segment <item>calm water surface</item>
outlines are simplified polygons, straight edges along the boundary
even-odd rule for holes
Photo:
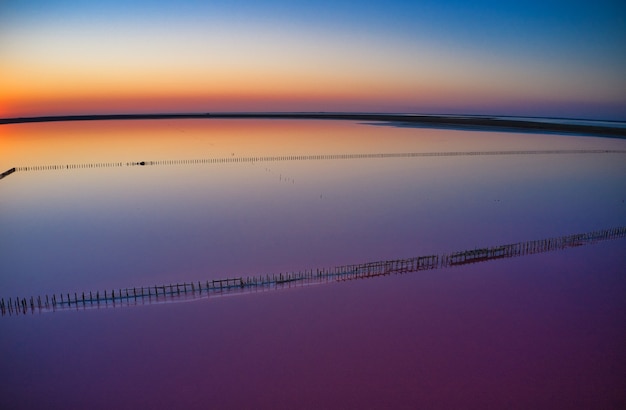
[[[429,255],[573,234],[626,225],[626,154],[587,152],[591,150],[626,150],[625,140],[590,137],[393,127],[342,121],[258,120],[159,120],[7,125],[0,128],[0,172],[16,166],[19,170],[0,181],[0,298],[207,280]],[[172,304],[0,317],[0,408],[122,407],[206,408],[413,408],[418,407],[619,408],[626,403],[626,316],[625,239],[620,239],[577,248],[440,270]],[[581,150],[577,153],[516,154],[512,152]],[[457,155],[411,157],[412,153],[452,153]],[[37,170],[48,165],[64,166],[54,170]],[[371,154],[403,154],[389,158]]]

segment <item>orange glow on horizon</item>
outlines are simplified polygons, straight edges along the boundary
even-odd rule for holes
[[[85,93],[73,93],[70,89],[64,93],[44,95],[5,95],[0,102],[0,117],[19,117],[24,116],[123,113],[197,112],[255,111],[259,112],[282,111],[409,112],[419,112],[457,110],[463,106],[500,106],[512,103],[503,95],[494,95],[449,87],[426,86],[394,90],[394,94],[385,89],[358,85],[351,89],[346,86],[340,87],[320,87],[316,89],[288,88],[269,90],[250,90],[242,88],[238,90],[185,93],[166,93],[159,90],[143,93],[117,93],[111,92],[100,95]]]

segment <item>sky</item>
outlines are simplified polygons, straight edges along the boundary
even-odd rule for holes
[[[68,1],[59,0],[34,1],[0,0],[0,117],[119,113],[267,111],[389,112],[435,114],[485,114],[626,120],[626,1],[568,1],[395,1],[292,0],[248,1]]]

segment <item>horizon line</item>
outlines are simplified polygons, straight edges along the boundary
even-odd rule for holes
[[[588,134],[613,137],[626,138],[626,128],[607,125],[576,124],[540,121],[550,119],[554,120],[587,121],[599,123],[621,123],[621,121],[607,120],[592,120],[540,117],[532,117],[444,114],[379,113],[345,112],[319,112],[221,112],[161,113],[103,114],[57,115],[43,116],[0,118],[0,125],[32,123],[116,120],[147,120],[170,119],[298,119],[303,120],[310,119],[335,120],[372,121],[401,124],[407,126],[476,128],[521,130],[525,131]]]

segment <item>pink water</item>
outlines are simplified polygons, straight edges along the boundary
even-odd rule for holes
[[[622,408],[626,402],[626,314],[625,239],[560,251],[439,270],[173,304],[0,317],[0,408]],[[254,162],[17,172],[0,181],[0,297],[145,285],[288,271],[448,252],[556,236],[626,225],[626,164],[624,154],[579,154],[572,154]],[[13,166],[275,155],[565,149],[626,149],[626,141],[583,137],[381,127],[340,121],[208,121],[66,123],[11,126],[1,128],[2,171]]]

